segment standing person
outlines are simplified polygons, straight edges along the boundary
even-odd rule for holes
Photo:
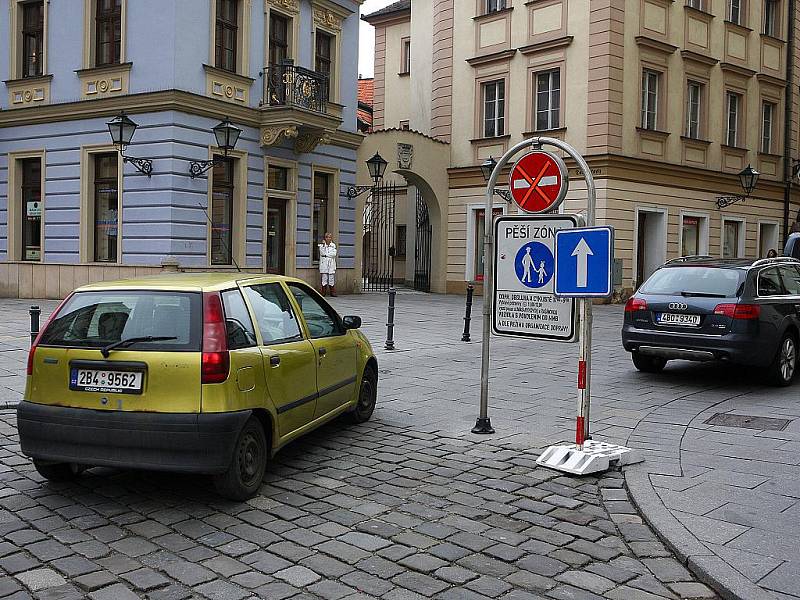
[[[770,249],[767,254],[766,258],[777,258],[778,255],[776,250],[774,249]]]
[[[321,276],[321,292],[324,297],[327,291],[326,288],[330,288],[330,295],[336,298],[335,280],[337,249],[336,245],[333,241],[333,237],[330,232],[326,232],[324,236],[323,242],[318,245],[319,249],[319,268]]]

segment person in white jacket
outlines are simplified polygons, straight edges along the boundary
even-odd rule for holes
[[[322,243],[318,245],[319,249],[319,268],[321,276],[321,292],[323,296],[327,295],[327,288],[329,288],[331,296],[336,297],[335,281],[336,265],[337,249],[336,245],[333,241],[333,237],[330,232],[326,232]]]

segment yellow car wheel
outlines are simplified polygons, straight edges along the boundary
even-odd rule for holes
[[[267,439],[261,424],[256,418],[251,417],[245,424],[240,434],[235,447],[230,467],[225,473],[215,476],[214,481],[217,491],[226,498],[239,501],[247,500],[255,495],[261,485],[265,472],[268,453]]]
[[[358,424],[368,421],[371,417],[375,409],[377,397],[377,374],[373,368],[369,366],[365,370],[362,379],[357,403],[355,409],[349,414],[351,422]]]

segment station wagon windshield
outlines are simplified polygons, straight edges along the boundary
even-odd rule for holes
[[[654,273],[639,290],[642,294],[663,295],[682,295],[686,297],[736,297],[745,274],[742,270],[737,269],[706,267],[680,267],[662,268]]]
[[[44,346],[59,346],[101,349],[131,338],[160,338],[149,342],[144,341],[129,344],[130,349],[153,351],[200,351],[201,316],[201,294],[173,292],[135,291],[116,292],[110,291],[78,292],[71,297],[45,331],[39,343]]]

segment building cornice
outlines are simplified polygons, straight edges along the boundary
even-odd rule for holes
[[[666,54],[673,54],[678,48],[678,47],[656,39],[645,36],[636,36],[635,40],[638,45],[644,47]]]
[[[486,55],[478,56],[465,60],[468,64],[474,67],[491,63],[510,60],[516,53],[518,49],[510,49]]]
[[[713,66],[720,62],[715,58],[697,53],[689,50],[681,50],[681,55],[685,60],[710,66]]]
[[[519,48],[519,52],[524,55],[529,55],[537,52],[561,48],[569,46],[572,43],[574,36],[564,36],[558,38],[525,46]]]
[[[756,71],[745,67],[726,62],[721,62],[720,65],[722,71],[736,74],[746,78],[750,78],[756,75]]]
[[[220,100],[180,90],[161,91],[100,98],[66,103],[42,105],[29,108],[16,108],[0,111],[0,128],[4,128],[27,125],[35,125],[93,118],[106,118],[124,111],[129,115],[154,112],[175,111],[217,119],[227,116],[235,123],[259,129],[265,122],[264,110],[236,105]],[[347,131],[337,130],[331,134],[331,144],[351,149],[357,149],[363,139],[363,135]]]

